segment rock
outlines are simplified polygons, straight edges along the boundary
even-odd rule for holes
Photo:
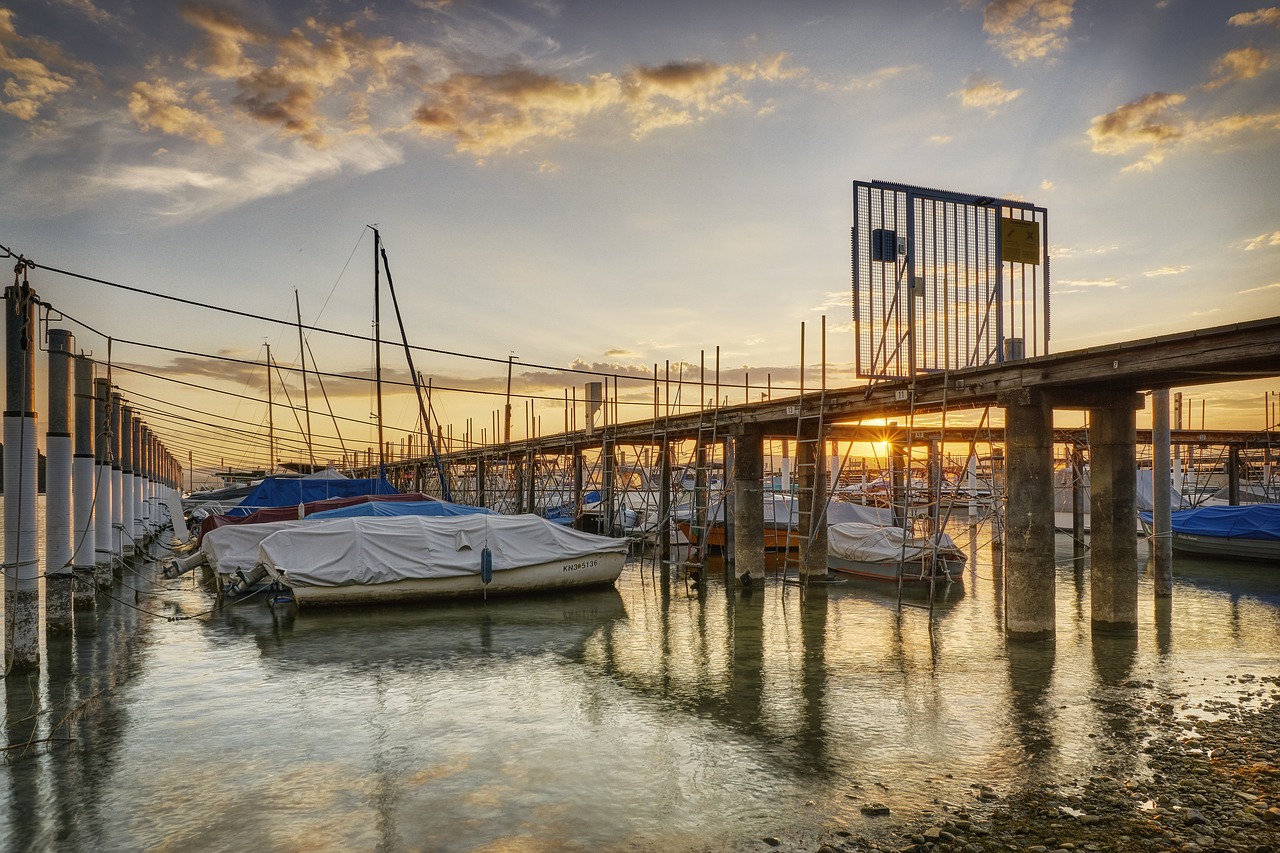
[[[878,802],[872,802],[864,805],[860,809],[863,814],[869,816],[886,816],[890,814],[890,808],[885,804]]]
[[[1194,825],[1207,823],[1207,820],[1199,810],[1194,808],[1185,808],[1183,814],[1183,821],[1184,825]]]
[[[1280,822],[1280,807],[1272,806],[1267,811],[1262,814],[1262,818],[1267,821],[1276,822]]]
[[[769,836],[762,839],[763,842],[773,847],[777,847],[781,845],[781,841],[778,837]]]

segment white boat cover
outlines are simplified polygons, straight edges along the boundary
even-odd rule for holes
[[[894,526],[884,526],[854,522],[845,522],[828,526],[828,550],[831,555],[850,561],[869,563],[897,563],[900,559],[907,563],[921,560],[922,556],[934,547],[930,538],[908,538],[904,529]],[[939,550],[955,549],[954,543],[948,535],[940,534],[937,545]]]
[[[238,570],[251,571],[259,562],[259,546],[267,536],[284,529],[310,523],[296,520],[288,520],[255,524],[226,525],[209,531],[203,538],[200,547],[213,569],[220,574],[232,574]]]
[[[261,542],[258,559],[272,575],[285,574],[290,585],[325,586],[382,584],[405,580],[480,574],[481,550],[490,548],[494,572],[605,553],[627,553],[628,541],[595,535],[559,525],[533,514],[511,516],[493,515],[373,517],[336,519],[289,527],[273,533]]]

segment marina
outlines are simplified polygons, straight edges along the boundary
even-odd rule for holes
[[[1169,704],[1185,723],[1267,701],[1266,679],[1280,673],[1280,581],[1271,565],[1176,558],[1173,605],[1157,606],[1147,556],[1134,566],[1144,602],[1135,636],[1091,632],[1088,569],[1075,570],[1069,537],[1056,536],[1057,636],[1051,643],[1006,643],[1002,628],[1004,592],[984,531],[952,530],[968,558],[962,584],[938,596],[932,615],[921,596],[900,609],[890,588],[852,582],[807,590],[774,582],[744,593],[714,560],[701,583],[669,582],[634,556],[613,588],[528,599],[356,610],[270,609],[255,601],[224,607],[191,576],[166,581],[132,564],[93,611],[77,611],[73,634],[43,638],[40,675],[6,680],[6,759],[0,773],[0,834],[6,849],[222,849],[308,845],[332,849],[531,850],[759,850],[773,837],[787,849],[815,851],[838,831],[874,837],[893,821],[962,812],[983,825],[1005,796],[1046,783],[1070,793],[1101,773],[1128,781],[1139,803],[1151,780],[1151,705]],[[872,803],[889,809],[887,818],[863,813]]]

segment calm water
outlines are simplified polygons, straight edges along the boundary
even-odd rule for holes
[[[1244,676],[1280,674],[1280,573],[1275,567],[1176,560],[1173,610],[1157,617],[1149,577],[1142,577],[1141,629],[1136,641],[1090,637],[1088,577],[1070,569],[1070,542],[1059,537],[1056,641],[1007,646],[1002,635],[1000,586],[980,529],[960,595],[954,588],[932,615],[916,601],[899,612],[891,590],[849,583],[802,592],[773,578],[749,595],[727,591],[714,566],[703,589],[677,578],[664,587],[650,567],[630,563],[615,590],[548,599],[398,610],[275,614],[256,601],[207,615],[214,602],[189,579],[156,583],[151,574],[129,574],[95,610],[79,614],[74,638],[47,641],[38,679],[6,679],[5,731],[12,748],[0,768],[0,838],[5,850],[321,850],[542,851],[756,850],[766,834],[803,846],[824,828],[875,826],[858,811],[865,801],[883,801],[900,815],[975,801],[976,784],[1006,792],[1039,780],[1074,779],[1101,767],[1142,779],[1141,724],[1132,707],[1176,693],[1178,705],[1251,697]]]

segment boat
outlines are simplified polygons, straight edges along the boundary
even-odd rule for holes
[[[1280,503],[1253,503],[1236,506],[1208,506],[1171,512],[1171,539],[1173,552],[1213,558],[1267,561],[1280,564]],[[1148,536],[1153,533],[1153,513],[1140,511],[1139,519]]]
[[[764,496],[763,513],[763,546],[765,551],[783,551],[799,548],[807,533],[799,530],[798,501],[793,494],[768,493]],[[677,509],[676,527],[688,543],[704,542],[708,549],[723,549],[726,543],[726,530],[724,522],[724,502],[722,496],[715,496],[713,506],[708,510],[709,525],[700,537],[695,529],[687,501]],[[826,519],[828,526],[844,522],[859,522],[873,524],[892,524],[893,512],[886,508],[835,500],[826,503]]]
[[[620,575],[628,550],[627,541],[574,530],[532,514],[513,515],[468,515],[445,517],[340,518],[281,529],[261,541],[258,560],[272,582],[290,593],[299,606],[421,601],[506,594],[524,594],[612,585]]]
[[[241,595],[257,586],[265,578],[266,572],[259,564],[259,547],[264,539],[278,531],[338,518],[419,516],[444,517],[493,513],[488,509],[455,504],[428,498],[420,500],[391,500],[386,498],[409,498],[413,495],[364,496],[315,502],[307,505],[315,510],[301,518],[295,517],[265,518],[254,523],[246,523],[250,517],[272,512],[264,509],[233,524],[225,524],[211,529],[200,539],[198,552],[213,572],[218,591],[234,596]],[[199,559],[181,563],[180,570],[170,572],[169,576],[175,576],[200,565]]]
[[[925,537],[910,536],[902,527],[858,522],[843,522],[828,526],[828,569],[839,574],[878,580],[896,581],[901,577],[904,583],[923,584],[930,582],[961,582],[965,557],[949,536],[943,533]]]

